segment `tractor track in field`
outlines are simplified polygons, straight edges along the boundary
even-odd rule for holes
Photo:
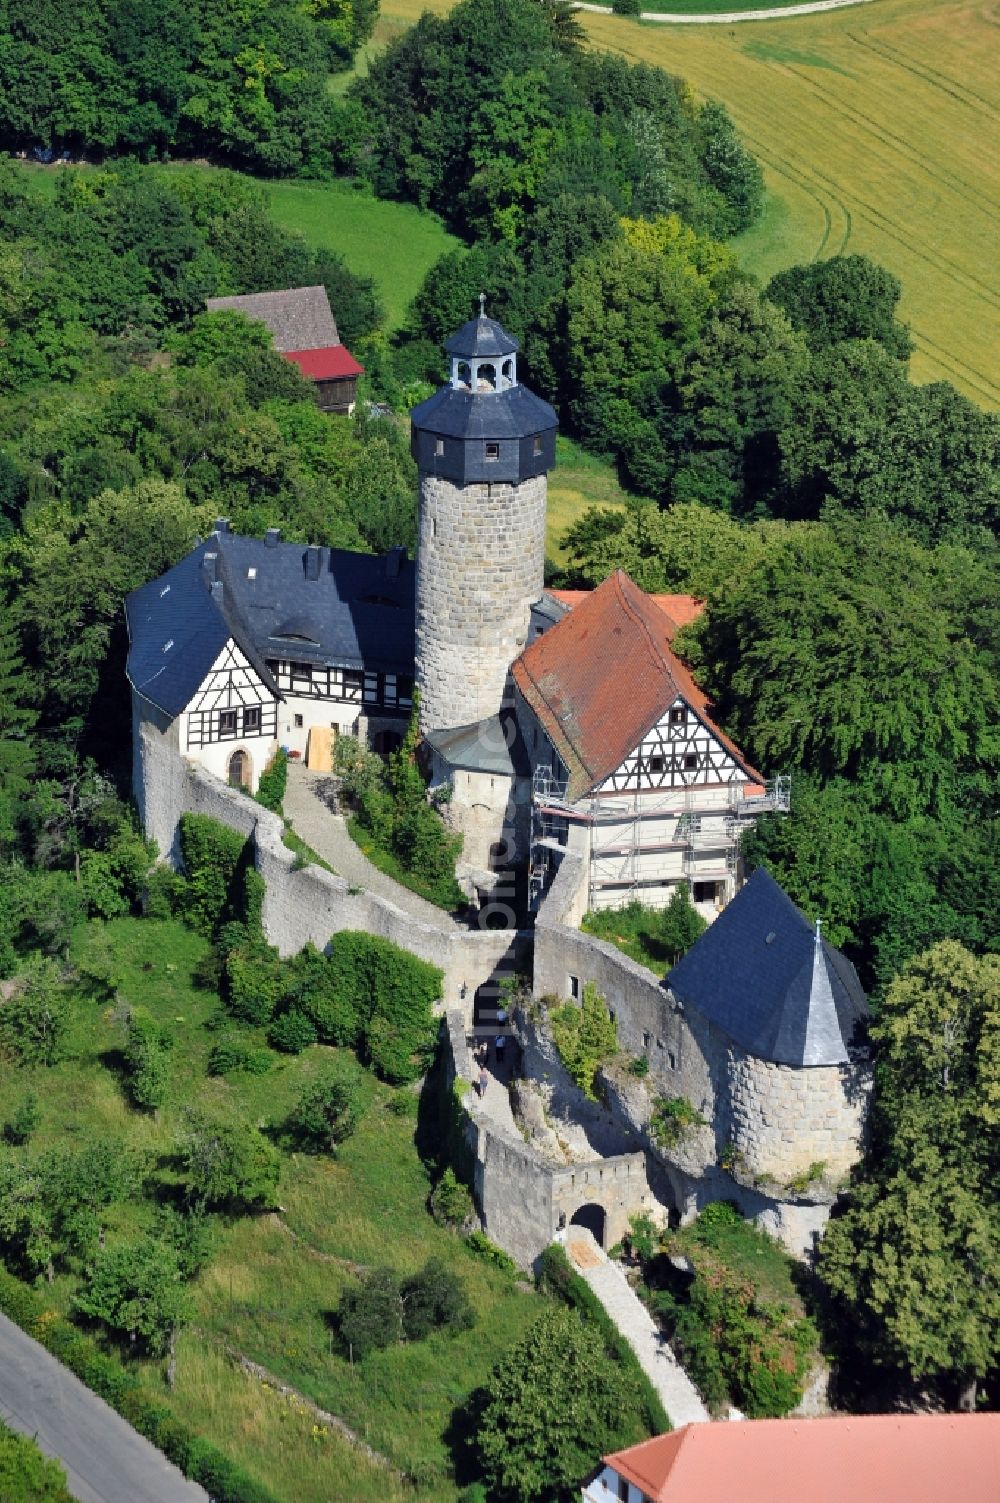
[[[893,65],[921,80],[970,109],[986,115],[993,121],[996,117],[996,111],[991,102],[957,80],[925,63],[916,61],[902,49],[882,40],[876,42],[867,34],[863,37],[855,32],[846,32],[847,37],[858,46],[873,53]]]
[[[840,211],[844,220],[844,230],[838,246],[827,253],[831,256],[842,255],[852,234],[853,222],[849,209],[838,197],[828,193],[826,200],[815,184],[810,181],[806,171],[774,156],[771,149],[744,130],[743,134],[761,161],[773,171],[789,180],[818,205],[824,217],[824,230],[819,243],[811,258],[812,262],[822,259],[834,235],[834,221],[828,204],[832,202]]]

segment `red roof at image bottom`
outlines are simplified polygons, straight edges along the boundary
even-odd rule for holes
[[[303,375],[314,380],[334,379],[360,375],[364,373],[364,367],[357,362],[343,344],[308,350],[284,352],[284,358],[296,364]]]
[[[840,1416],[807,1420],[763,1420],[691,1425],[603,1458],[606,1463],[641,1490],[652,1503],[997,1503],[1000,1498],[1000,1413]]]

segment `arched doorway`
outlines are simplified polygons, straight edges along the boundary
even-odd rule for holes
[[[572,1216],[570,1224],[582,1227],[590,1231],[598,1245],[603,1248],[605,1244],[606,1220],[606,1214],[602,1206],[595,1203],[587,1203],[579,1208]]]
[[[237,750],[231,756],[229,762],[228,780],[231,786],[246,788],[250,787],[250,776],[251,772],[249,755],[243,750]]]

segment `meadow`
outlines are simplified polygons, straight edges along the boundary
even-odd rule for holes
[[[910,323],[916,346],[911,368],[916,381],[947,379],[983,406],[1000,406],[1000,293],[996,281],[996,213],[1000,203],[1000,152],[996,144],[996,114],[1000,99],[1000,71],[995,67],[1000,9],[981,0],[872,0],[871,4],[810,16],[725,26],[662,25],[591,14],[580,16],[592,44],[686,77],[701,95],[722,99],[764,169],[770,198],[762,222],[736,243],[745,265],[763,279],[790,264],[856,251],[870,255],[895,273],[903,284],[902,317]],[[387,22],[414,21],[423,9],[446,12],[449,0],[388,0]]]
[[[459,1236],[435,1223],[426,1207],[432,1179],[414,1139],[429,1129],[422,1114],[428,1108],[408,1089],[397,1091],[364,1074],[365,1112],[358,1130],[334,1158],[284,1150],[278,1212],[216,1219],[211,1259],[192,1285],[196,1316],[178,1341],[176,1386],[166,1388],[161,1362],[143,1363],[146,1387],[174,1413],[271,1488],[282,1503],[443,1503],[456,1498],[444,1434],[456,1408],[533,1318],[540,1296],[473,1254]],[[84,925],[75,934],[71,959],[85,973],[111,982],[118,1001],[109,1007],[106,986],[78,996],[66,1059],[50,1068],[8,1069],[4,1099],[5,1115],[32,1088],[41,1100],[42,1118],[31,1151],[106,1137],[150,1155],[154,1176],[170,1178],[171,1152],[189,1106],[231,1107],[264,1128],[282,1122],[308,1078],[336,1051],[316,1046],[297,1057],[276,1056],[268,1074],[209,1078],[206,1061],[215,1036],[205,1026],[219,1005],[216,995],[192,985],[192,973],[207,943],[177,922],[125,919]],[[333,1337],[330,1316],[360,1269],[376,1265],[411,1274],[434,1255],[460,1276],[475,1311],[475,1326],[456,1335],[438,1334],[352,1362]],[[122,1001],[146,1008],[172,1035],[169,1100],[155,1113],[136,1111],[126,1102],[118,1072],[123,1029],[114,1012]],[[391,1471],[370,1460],[298,1399],[289,1399],[238,1366],[239,1355],[251,1359],[314,1403],[341,1418],[391,1463]],[[146,1201],[111,1208],[107,1218],[110,1237],[140,1235],[152,1228],[153,1209]],[[54,1305],[65,1310],[78,1281],[64,1272],[48,1288]],[[421,1483],[415,1488],[399,1478],[403,1471]]]

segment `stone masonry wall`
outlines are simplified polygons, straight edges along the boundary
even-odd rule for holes
[[[479,484],[461,487],[435,476],[421,476],[416,609],[416,675],[421,697],[421,726],[425,731],[470,724],[498,712],[502,702],[510,665],[525,645],[530,608],[543,592],[547,480],[543,474],[515,485]]]
[[[745,1172],[766,1180],[786,1183],[816,1164],[822,1164],[824,1178],[840,1182],[859,1156],[870,1083],[869,1070],[855,1066],[836,1066],[795,1069],[754,1058],[731,1046],[726,1053],[732,1146],[742,1155]]]

